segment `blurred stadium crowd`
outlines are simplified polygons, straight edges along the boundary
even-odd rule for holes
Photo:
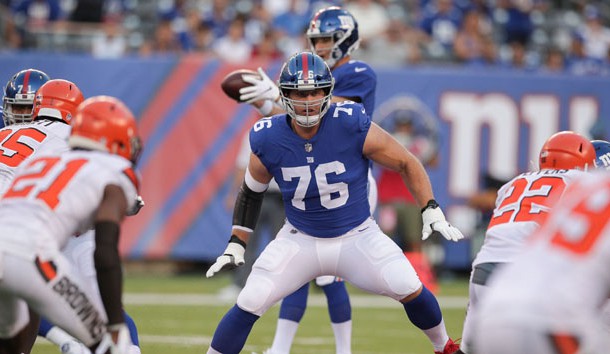
[[[419,65],[456,65],[552,72],[566,72],[578,75],[610,75],[610,3],[606,1],[576,0],[348,0],[342,1],[294,0],[0,0],[1,47],[5,50],[37,50],[47,52],[65,52],[88,53],[101,58],[114,58],[129,55],[150,55],[192,53],[212,54],[232,63],[241,64],[255,58],[283,59],[306,46],[303,35],[311,15],[319,8],[333,4],[343,6],[357,18],[362,42],[356,58],[365,60],[375,67],[395,67]]]

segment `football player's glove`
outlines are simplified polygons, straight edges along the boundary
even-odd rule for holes
[[[249,83],[252,85],[244,87],[239,90],[241,101],[249,104],[257,101],[268,100],[275,102],[279,99],[279,90],[277,86],[267,75],[263,69],[259,66],[258,71],[260,78],[256,76],[246,74],[242,75],[242,80]]]
[[[64,354],[91,354],[90,350],[83,344],[74,340],[69,340],[60,345],[60,349],[61,353]]]
[[[145,203],[140,195],[137,195],[136,198],[136,202],[131,210],[128,211],[127,215],[129,216],[133,216],[135,215],[144,207]]]
[[[222,255],[217,258],[215,263],[210,267],[206,273],[206,277],[210,278],[223,269],[233,269],[244,264],[245,263],[244,256],[246,246],[244,242],[240,240],[236,235],[232,235],[227,247]]]
[[[426,240],[433,232],[438,232],[448,240],[457,241],[464,238],[463,234],[456,228],[451,225],[447,222],[443,213],[436,201],[431,200],[422,211],[423,226],[422,235],[422,240]]]
[[[132,344],[128,327],[123,323],[108,326],[108,332],[106,333],[98,346],[95,351],[95,354],[129,354]]]

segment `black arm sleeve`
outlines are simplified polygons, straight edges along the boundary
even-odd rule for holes
[[[264,196],[264,192],[258,193],[251,190],[244,181],[239,192],[237,197],[233,214],[233,225],[242,226],[254,230],[260,214],[261,207]]]
[[[118,251],[118,245],[120,230],[119,226],[116,222],[103,221],[95,223],[95,240],[96,246],[94,254],[94,262],[97,274],[97,279],[100,293],[108,318],[108,324],[111,325],[124,322],[122,307],[122,271],[120,257]]]

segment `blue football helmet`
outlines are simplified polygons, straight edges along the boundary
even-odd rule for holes
[[[320,119],[328,110],[330,106],[332,92],[334,85],[334,79],[328,66],[322,58],[315,54],[308,52],[303,52],[295,54],[289,58],[282,68],[278,84],[280,91],[280,96],[288,113],[296,122],[299,126],[306,127],[312,127],[319,123]],[[316,100],[300,100],[291,97],[290,93],[295,90],[300,91],[310,91],[322,88],[324,92],[324,97]]]
[[[332,37],[332,46],[323,50],[330,50],[330,52],[325,60],[329,67],[333,68],[339,60],[349,55],[359,47],[359,42],[358,25],[354,17],[348,12],[336,6],[322,9],[315,14],[311,21],[306,34],[312,51],[316,52],[314,43],[314,39],[319,38],[328,37]]]
[[[593,140],[591,142],[594,147],[596,155],[595,164],[596,168],[601,169],[610,170],[610,142],[602,140]]]
[[[29,122],[33,120],[33,110],[36,91],[45,83],[50,80],[49,76],[45,73],[39,70],[33,69],[26,69],[15,74],[7,83],[4,89],[3,108],[3,117],[4,125],[7,126],[12,124]]]

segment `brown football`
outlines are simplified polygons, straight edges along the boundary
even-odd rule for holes
[[[240,69],[234,71],[230,73],[225,76],[221,83],[221,87],[225,94],[231,98],[238,102],[242,102],[240,99],[240,95],[239,90],[244,87],[251,85],[242,79],[242,74],[248,74],[260,77],[258,73],[252,70],[244,69]]]

